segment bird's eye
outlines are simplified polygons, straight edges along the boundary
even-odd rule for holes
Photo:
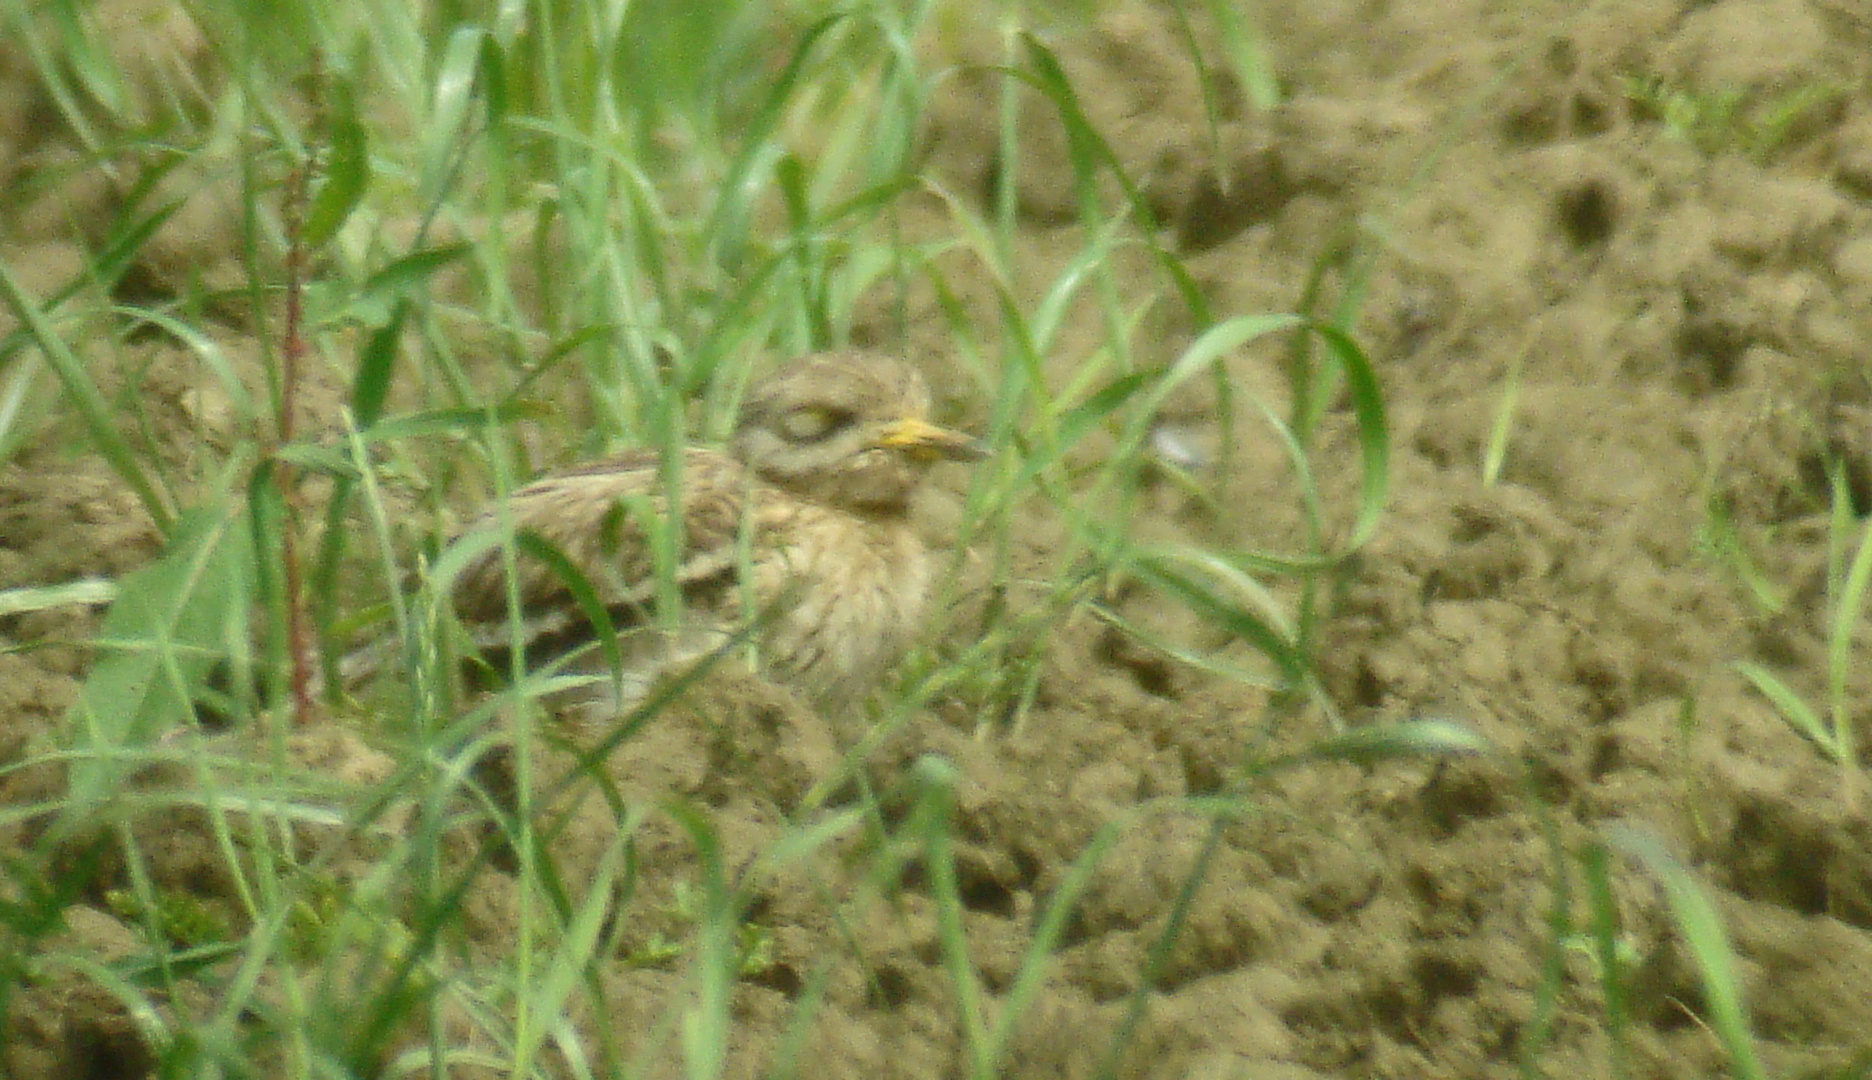
[[[825,406],[803,406],[789,411],[780,416],[778,426],[781,434],[791,442],[811,442],[824,439],[850,422],[851,413]]]

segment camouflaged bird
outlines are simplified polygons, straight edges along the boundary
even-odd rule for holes
[[[931,578],[931,556],[908,522],[909,503],[931,463],[981,457],[975,440],[930,422],[928,386],[915,370],[888,356],[848,351],[811,355],[785,365],[751,386],[726,452],[691,447],[682,453],[674,510],[657,451],[635,450],[553,474],[522,487],[469,523],[463,535],[511,527],[535,535],[559,550],[589,580],[618,632],[625,684],[594,702],[615,712],[640,700],[653,678],[707,652],[756,619],[759,672],[827,711],[853,708],[902,659],[923,616]],[[607,676],[613,669],[594,642],[593,625],[560,574],[519,550],[514,565],[528,668],[570,656],[568,670]],[[471,561],[454,586],[455,607],[489,668],[508,670],[512,636],[505,554],[497,543]],[[672,511],[679,520],[673,579],[682,599],[682,630],[654,627],[657,584],[652,536]]]

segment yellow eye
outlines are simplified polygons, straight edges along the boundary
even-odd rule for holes
[[[804,406],[788,411],[780,417],[778,427],[781,434],[790,441],[799,442],[820,441],[850,421],[850,414],[824,406]]]

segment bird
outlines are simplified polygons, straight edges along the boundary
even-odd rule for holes
[[[590,715],[616,714],[641,702],[655,681],[744,636],[752,643],[757,673],[825,713],[854,711],[907,653],[924,616],[932,580],[932,554],[910,523],[910,504],[932,464],[984,458],[978,439],[930,421],[931,394],[921,373],[901,359],[877,351],[848,350],[808,354],[750,383],[726,448],[684,447],[675,457],[672,483],[659,450],[638,448],[553,473],[518,488],[471,519],[457,537],[479,535],[484,548],[466,563],[452,585],[453,606],[486,673],[511,671],[516,613],[527,671],[549,665],[586,675],[586,689],[554,700]],[[541,539],[582,573],[617,634],[615,655],[598,643],[599,629],[554,560],[517,545],[511,561],[496,538],[509,529]],[[674,628],[658,609],[659,580],[673,586],[682,603]],[[673,526],[675,539],[667,578],[659,579],[657,537]]]

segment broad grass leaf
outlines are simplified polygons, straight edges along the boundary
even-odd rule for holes
[[[122,578],[95,645],[102,651],[70,716],[78,757],[72,767],[70,812],[79,813],[103,800],[136,764],[136,751],[175,727],[192,722],[192,701],[217,662],[247,644],[249,610],[255,594],[252,537],[239,507],[223,504],[189,510],[181,516],[163,556]]]
[[[324,169],[324,181],[312,199],[303,227],[302,240],[310,248],[316,250],[330,241],[355,209],[368,187],[371,173],[366,131],[358,116],[355,96],[348,81],[333,78],[327,93],[330,145]]]

